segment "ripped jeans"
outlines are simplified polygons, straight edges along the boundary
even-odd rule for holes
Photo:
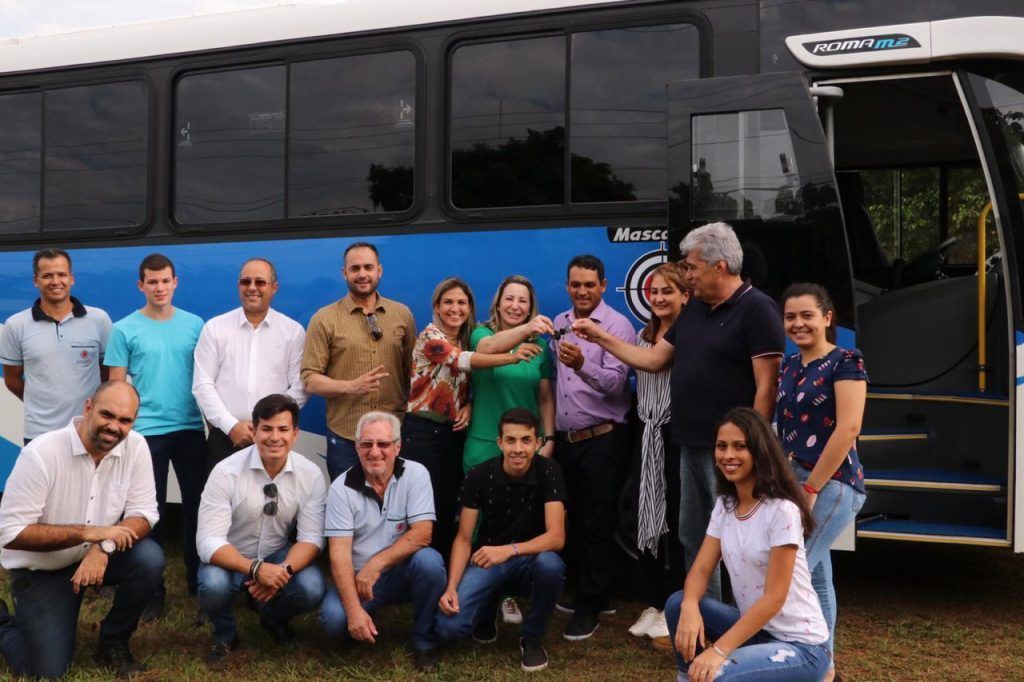
[[[815,645],[780,641],[762,629],[729,655],[729,659],[716,673],[714,680],[756,680],[760,682],[820,682],[829,668],[830,658],[827,642]],[[739,609],[710,598],[700,600],[699,606],[707,640],[709,645],[731,628],[741,616]],[[683,593],[679,591],[670,596],[665,606],[665,616],[673,646],[680,615]],[[688,665],[677,650],[676,655],[679,680],[687,680]]]

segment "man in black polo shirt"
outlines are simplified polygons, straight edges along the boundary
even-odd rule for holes
[[[726,223],[711,223],[691,231],[680,244],[686,281],[691,290],[691,300],[661,341],[647,349],[622,343],[586,320],[578,320],[572,325],[577,334],[593,341],[636,369],[657,373],[673,362],[670,382],[672,438],[681,455],[680,536],[688,571],[704,539],[715,497],[714,448],[716,425],[729,409],[739,406],[752,407],[771,421],[773,417],[778,369],[786,343],[781,313],[773,300],[740,277],[744,253],[734,232]],[[717,569],[708,586],[708,596],[720,597],[720,583]]]
[[[489,643],[497,639],[497,607],[500,596],[509,593],[529,597],[530,607],[524,618],[520,643],[523,670],[529,672],[547,668],[548,658],[542,644],[549,618],[561,593],[565,579],[565,565],[557,552],[563,547],[565,538],[565,487],[558,463],[535,454],[542,443],[538,440],[539,423],[537,417],[526,408],[512,408],[500,417],[498,445],[503,454],[471,469],[464,480],[459,531],[452,548],[447,589],[441,597],[436,622],[436,632],[440,639],[450,641],[472,634],[478,641]],[[471,542],[479,519],[476,543]]]

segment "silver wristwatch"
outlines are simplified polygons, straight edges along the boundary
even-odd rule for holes
[[[114,541],[110,539],[103,539],[99,544],[100,548],[102,552],[109,556],[116,552],[117,547]]]

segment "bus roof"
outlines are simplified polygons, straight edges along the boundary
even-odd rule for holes
[[[622,0],[432,0],[343,0],[337,4],[326,5],[297,3],[217,14],[203,15],[21,38],[0,39],[0,73],[11,73],[131,60],[168,55],[411,26],[435,24],[484,17],[515,15],[586,5],[611,4]]]

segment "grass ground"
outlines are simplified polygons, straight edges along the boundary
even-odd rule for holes
[[[837,553],[835,569],[841,607],[837,659],[845,680],[863,681],[910,680],[1023,680],[1024,668],[1024,559],[1001,550],[875,542],[863,544],[855,554]],[[304,640],[294,648],[275,647],[259,627],[256,615],[239,604],[238,612],[244,646],[218,680],[390,680],[409,679],[508,680],[527,679],[576,680],[673,680],[672,657],[625,632],[643,606],[623,599],[617,615],[605,618],[593,640],[571,644],[559,637],[568,617],[556,613],[548,641],[551,669],[531,676],[519,671],[517,630],[503,625],[498,642],[485,647],[469,643],[445,651],[438,674],[417,676],[403,644],[409,618],[407,609],[396,607],[383,612],[377,622],[382,634],[375,647],[338,645],[322,636],[312,615],[295,623]],[[212,678],[201,662],[211,642],[208,629],[191,626],[196,610],[194,598],[178,597],[158,623],[141,628],[132,641],[134,652],[150,667],[145,680],[199,680]],[[109,675],[92,664],[91,655],[99,622],[109,605],[105,598],[91,597],[84,605],[79,629],[78,652],[69,680],[105,680]],[[178,556],[169,559],[170,595],[185,595],[182,566]],[[0,592],[7,599],[6,579]]]

